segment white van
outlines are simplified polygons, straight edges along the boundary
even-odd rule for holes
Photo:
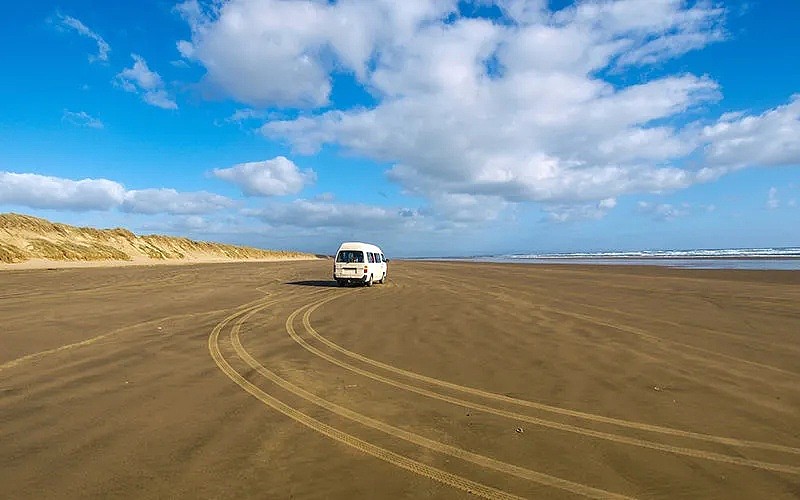
[[[346,242],[341,244],[334,259],[333,277],[341,287],[349,283],[357,283],[370,286],[375,282],[384,283],[386,279],[388,270],[386,259],[381,249],[374,245],[358,242]]]

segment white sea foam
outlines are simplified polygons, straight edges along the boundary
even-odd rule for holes
[[[781,248],[757,248],[668,250],[617,251],[595,252],[549,253],[519,254],[499,255],[495,258],[514,260],[581,259],[636,259],[659,258],[673,259],[677,258],[684,259],[744,258],[800,258],[800,247],[783,247]]]

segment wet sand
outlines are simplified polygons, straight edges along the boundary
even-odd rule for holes
[[[461,498],[466,496],[552,498],[628,496],[643,498],[797,498],[800,494],[800,272],[687,270],[618,266],[536,265],[391,261],[388,283],[367,288],[337,288],[330,279],[330,261],[5,271],[0,276],[0,496],[7,498],[115,497],[154,498]]]

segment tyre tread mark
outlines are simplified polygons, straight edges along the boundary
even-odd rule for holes
[[[320,335],[310,324],[310,316],[315,310],[336,297],[324,299],[310,307],[303,316],[303,323],[308,333],[333,349],[360,361],[419,381],[473,395],[583,419],[640,430],[701,440],[734,446],[756,448],[795,454],[800,454],[800,449],[781,445],[705,434],[596,415],[514,398],[448,382],[401,369],[372,359],[346,349]],[[444,395],[397,381],[354,366],[333,357],[317,349],[298,336],[294,340],[311,352],[333,363],[367,377],[416,393],[462,406],[485,411],[509,418],[558,429],[622,443],[705,459],[787,473],[800,474],[800,467],[753,460],[711,452],[662,444],[579,427],[523,415]]]
[[[208,340],[208,348],[212,358],[221,371],[245,391],[266,405],[303,425],[332,439],[396,466],[472,494],[489,499],[521,499],[519,497],[414,460],[363,440],[330,426],[305,414],[263,391],[239,374],[222,356],[218,343],[220,332],[228,323],[239,316],[250,312],[250,308],[246,308],[229,315],[212,330]],[[270,303],[263,303],[265,308]]]

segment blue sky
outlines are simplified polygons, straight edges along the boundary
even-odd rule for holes
[[[589,2],[499,0],[494,2],[338,0],[137,1],[73,0],[66,2],[21,2],[7,6],[0,33],[0,210],[27,213],[62,222],[100,227],[124,226],[138,233],[165,233],[240,244],[331,253],[342,240],[373,240],[392,257],[686,248],[800,246],[800,66],[798,62],[800,4],[793,0],[761,1],[598,0]]]

